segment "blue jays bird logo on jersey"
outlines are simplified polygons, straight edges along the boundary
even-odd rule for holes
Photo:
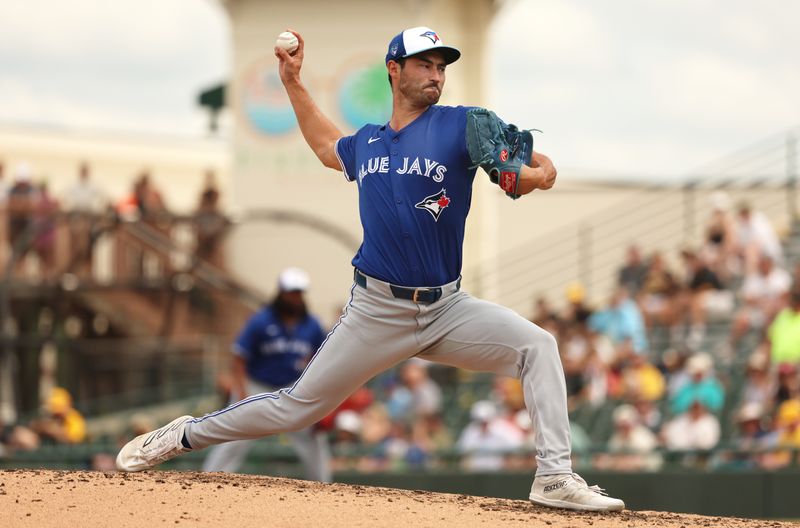
[[[429,212],[437,222],[443,210],[449,206],[451,199],[446,196],[446,191],[444,188],[436,194],[428,196],[414,206],[415,208],[425,210]]]
[[[433,44],[437,44],[435,43],[440,40],[440,39],[436,33],[432,31],[427,31],[420,35],[420,36],[429,38],[432,42]]]

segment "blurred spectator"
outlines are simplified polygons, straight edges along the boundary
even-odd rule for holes
[[[40,262],[40,274],[43,279],[49,279],[55,271],[56,222],[59,209],[59,202],[49,193],[48,184],[44,182],[39,185],[34,208],[35,234],[33,242],[33,248]]]
[[[642,355],[638,354],[631,355],[630,361],[623,374],[624,394],[625,398],[629,401],[635,401],[639,400],[654,401],[660,400],[663,396],[665,392],[665,381],[663,376],[659,370],[654,366]]]
[[[739,266],[736,257],[736,224],[731,212],[731,204],[729,196],[725,192],[719,191],[711,194],[709,201],[712,208],[712,212],[705,229],[705,239],[701,251],[704,259],[723,281],[728,280],[735,274],[739,274]]]
[[[662,423],[662,414],[655,402],[642,399],[639,399],[633,402],[633,405],[637,411],[639,420],[642,425],[648,428],[651,432],[655,432],[661,429]]]
[[[398,420],[408,423],[414,421],[415,417],[438,413],[441,408],[442,399],[440,387],[429,377],[426,364],[422,360],[411,359],[400,368],[400,384],[393,389],[387,403],[388,408],[393,420]]]
[[[759,353],[754,353],[748,360],[746,370],[746,378],[741,389],[741,402],[743,407],[747,405],[757,405],[764,409],[770,408],[776,391],[775,379],[770,376],[769,367],[769,361],[766,355]]]
[[[23,162],[16,167],[14,184],[9,191],[7,207],[8,215],[8,230],[9,244],[13,258],[16,258],[16,271],[23,270],[25,256],[31,248],[34,235],[33,228],[35,205],[35,190],[31,183],[31,170],[29,165]]]
[[[679,389],[670,403],[672,414],[677,415],[687,412],[694,402],[700,402],[704,408],[716,413],[722,410],[725,396],[723,387],[712,373],[713,363],[711,356],[705,353],[699,353],[688,359],[686,366],[686,371],[691,380]]]
[[[558,325],[559,318],[556,310],[551,305],[545,296],[538,296],[535,302],[533,315],[530,320],[539,326],[546,329],[552,329]]]
[[[630,296],[636,296],[642,287],[644,283],[648,270],[648,265],[644,262],[639,246],[632,245],[627,248],[626,259],[623,267],[618,270],[617,285],[626,289]]]
[[[681,351],[673,348],[668,348],[662,355],[662,365],[667,381],[667,397],[671,400],[677,395],[681,388],[690,382],[691,378],[686,369],[686,363],[689,356],[685,351]]]
[[[90,167],[86,162],[82,162],[79,167],[78,181],[67,189],[64,195],[65,210],[69,212],[69,228],[70,234],[71,262],[74,266],[73,270],[81,276],[87,276],[91,274],[92,255],[91,232],[93,217],[102,213],[106,205],[106,199],[104,193],[90,180]]]
[[[697,253],[691,250],[686,249],[681,252],[686,267],[687,289],[683,296],[681,309],[689,315],[690,331],[687,341],[690,347],[695,348],[699,347],[705,337],[706,323],[709,318],[718,318],[728,316],[732,312],[734,304],[734,298],[731,292],[725,289],[723,284],[718,276]]]
[[[610,469],[627,471],[646,470],[657,470],[661,463],[661,457],[655,451],[658,446],[658,441],[655,435],[646,427],[642,425],[637,411],[633,406],[625,404],[618,407],[614,410],[613,416],[614,432],[608,443],[609,452],[615,454],[609,466]]]
[[[201,193],[199,203],[194,215],[194,222],[197,240],[196,245],[196,253],[198,258],[205,260],[217,267],[224,268],[224,256],[221,246],[221,242],[228,223],[219,206],[220,193],[217,187],[213,171],[208,170],[206,174],[205,186]]]
[[[589,319],[589,328],[610,337],[615,346],[628,340],[633,351],[638,354],[645,353],[647,346],[647,341],[643,318],[636,303],[630,299],[628,292],[623,288],[617,288],[612,297],[609,308],[593,313]]]
[[[793,450],[800,450],[800,399],[793,398],[782,403],[778,409],[775,419],[775,426],[776,428],[774,440],[772,447],[779,448],[789,448]],[[770,454],[765,464],[769,469],[774,469],[786,466],[792,463],[792,459],[796,461],[797,451],[783,451],[779,450]]]
[[[662,433],[665,445],[668,449],[677,451],[692,450],[710,450],[718,444],[720,437],[720,425],[718,419],[712,414],[708,410],[701,400],[693,400],[687,410],[665,424]]]
[[[773,364],[788,363],[800,363],[800,326],[800,288],[795,286],[790,294],[789,305],[779,312],[769,327],[767,332],[770,344],[770,356]]]
[[[566,291],[567,305],[565,309],[563,319],[566,324],[573,324],[587,321],[592,314],[592,310],[586,302],[586,294],[585,289],[579,282],[573,282],[568,285]]]
[[[86,426],[84,418],[73,406],[72,397],[65,388],[55,387],[50,392],[45,405],[45,416],[34,422],[31,426],[42,438],[56,443],[75,444],[83,442],[86,438]]]
[[[149,171],[145,170],[140,175],[134,185],[135,202],[141,219],[149,223],[158,224],[167,212],[165,204],[161,193],[152,181]]]
[[[736,451],[724,456],[724,463],[727,467],[746,468],[756,468],[764,465],[764,460],[770,456],[758,452],[776,443],[773,433],[764,427],[765,419],[762,407],[756,403],[745,403],[736,414],[737,431],[733,435],[731,442]]]
[[[758,403],[751,402],[743,404],[736,414],[736,420],[739,431],[734,436],[733,443],[738,450],[757,450],[762,448],[769,443],[770,432],[763,427],[763,422],[765,418],[762,406]]]
[[[466,469],[473,471],[498,471],[504,469],[504,459],[506,454],[522,447],[524,443],[524,437],[519,430],[505,421],[497,419],[497,410],[492,402],[484,400],[476,402],[470,411],[471,421],[463,431],[457,442],[457,450],[464,455],[463,464]]]
[[[777,368],[778,377],[775,395],[775,404],[779,406],[786,401],[800,396],[800,379],[798,376],[798,369],[796,364],[792,363],[781,363]]]
[[[357,463],[357,459],[355,455],[359,454],[361,444],[360,437],[362,426],[362,421],[360,416],[357,412],[350,410],[344,410],[336,415],[331,443],[333,448],[334,456],[331,462],[332,467],[339,470],[351,468]]]
[[[40,440],[37,434],[29,428],[19,425],[12,424],[12,420],[9,416],[13,417],[13,413],[4,407],[6,406],[0,406],[0,459],[12,457],[15,451],[32,451],[37,449],[40,445]]]
[[[676,299],[679,292],[679,286],[673,274],[667,268],[663,256],[660,252],[655,252],[652,256],[640,291],[639,302],[646,326],[651,327],[655,324],[667,326],[673,326],[676,321]]]
[[[791,278],[788,272],[776,266],[770,256],[763,255],[759,258],[757,269],[747,274],[740,290],[743,305],[734,318],[731,335],[731,339],[734,344],[750,330],[762,330],[765,326],[783,306],[785,297],[791,286]]]
[[[755,211],[747,201],[741,201],[737,207],[737,219],[736,223],[737,235],[737,250],[744,263],[745,272],[748,273],[755,269],[758,259],[762,256],[768,256],[780,266],[783,262],[783,251],[780,241],[767,217],[761,211]]]

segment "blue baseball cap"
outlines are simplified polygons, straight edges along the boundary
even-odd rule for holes
[[[428,27],[421,26],[405,30],[393,38],[389,44],[388,51],[386,57],[386,64],[390,61],[408,57],[427,51],[434,49],[442,53],[447,64],[453,63],[460,58],[461,53],[458,49],[444,45],[437,33]]]

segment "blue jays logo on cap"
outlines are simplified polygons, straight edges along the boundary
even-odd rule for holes
[[[446,191],[443,187],[438,193],[428,196],[414,206],[415,208],[425,210],[429,212],[437,222],[444,209],[448,207],[452,199],[446,196]]]
[[[433,31],[427,31],[423,33],[420,36],[429,38],[434,45],[437,41],[441,41],[437,34]]]
[[[454,62],[460,57],[460,52],[458,49],[445,45],[439,35],[434,31],[427,27],[421,26],[406,30],[395,36],[389,44],[386,59],[387,64],[390,60],[395,60],[412,56],[433,49],[439,51],[443,56],[447,64]]]

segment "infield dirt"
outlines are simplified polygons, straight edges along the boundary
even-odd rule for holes
[[[555,528],[566,527],[619,528],[660,527],[688,528],[694,526],[743,528],[799,526],[789,523],[644,511],[625,511],[617,514],[573,513],[540,508],[524,501],[336,484],[323,484],[258,476],[156,471],[134,474],[40,470],[0,470],[0,527],[156,527],[169,526],[258,528],[353,527],[487,527],[536,526]]]

